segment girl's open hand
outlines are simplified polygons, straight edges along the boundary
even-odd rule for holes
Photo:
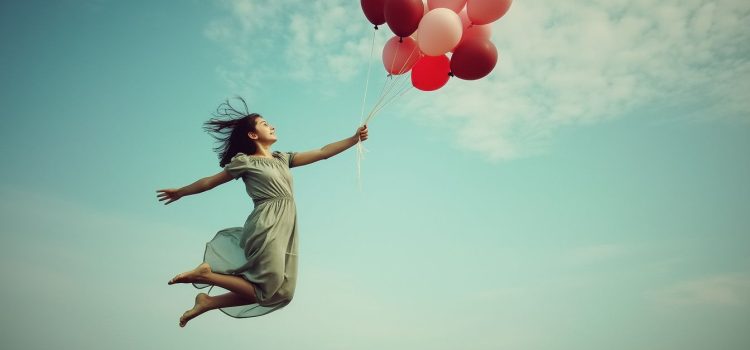
[[[358,137],[359,140],[364,141],[368,138],[368,132],[367,125],[362,125],[364,126],[359,127],[355,133],[354,137]]]
[[[162,190],[157,190],[157,192],[162,192],[157,195],[159,201],[162,201],[167,200],[167,202],[163,203],[166,205],[177,200],[182,197],[179,193],[178,189],[160,189]]]

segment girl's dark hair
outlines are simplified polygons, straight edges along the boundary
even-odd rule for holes
[[[249,113],[245,101],[240,97],[236,97],[242,104],[244,108],[244,112],[237,109],[230,104],[228,100],[220,104],[210,120],[204,123],[203,129],[218,141],[219,145],[213,149],[217,153],[220,160],[219,166],[223,167],[230,162],[231,158],[240,152],[250,155],[254,154],[257,150],[257,146],[255,142],[247,137],[247,133],[256,131],[256,119],[262,116],[256,113]]]

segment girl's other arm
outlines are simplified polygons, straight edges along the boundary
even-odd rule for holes
[[[199,193],[212,189],[217,186],[233,179],[231,175],[224,170],[214,175],[200,179],[191,184],[178,189],[165,189],[157,190],[157,192],[162,192],[157,195],[159,201],[168,200],[164,204],[168,204],[177,200],[182,197]]]

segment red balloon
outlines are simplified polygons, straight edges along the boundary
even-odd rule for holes
[[[466,80],[474,80],[482,78],[491,72],[494,68],[497,62],[498,56],[497,49],[491,41],[485,39],[477,40],[468,40],[459,44],[451,57],[450,68],[454,76]]]
[[[385,20],[390,28],[396,36],[403,37],[408,37],[417,30],[420,21],[424,13],[424,5],[421,0],[385,0],[384,10]]]
[[[446,84],[449,78],[450,68],[450,61],[446,55],[440,56],[424,56],[416,63],[412,69],[411,78],[413,86],[424,91],[431,91],[439,89]]]
[[[364,13],[368,20],[369,21],[376,26],[385,23],[384,6],[385,0],[361,0],[361,6]]]

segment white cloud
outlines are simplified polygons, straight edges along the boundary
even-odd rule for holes
[[[441,90],[431,93],[411,93],[409,98],[398,101],[416,121],[436,128],[456,130],[456,147],[481,154],[490,161],[522,157],[545,152],[554,133],[562,127],[600,122],[623,116],[637,109],[657,106],[688,114],[680,118],[733,118],[743,121],[750,120],[750,35],[744,24],[750,14],[750,1],[664,0],[587,0],[574,3],[544,0],[516,1],[506,16],[493,25],[493,40],[501,57],[493,73],[479,81],[464,81],[454,78]],[[329,80],[349,81],[369,54],[371,37],[362,32],[364,19],[358,2],[338,0],[314,2],[232,0],[222,2],[231,12],[230,19],[220,19],[207,25],[206,36],[229,46],[235,64],[246,67],[260,60],[282,65],[289,78],[302,81]],[[374,68],[389,29],[384,25],[375,46]],[[282,47],[281,60],[261,51],[273,43]],[[229,75],[236,86],[251,84],[248,77]],[[252,65],[255,80],[267,76],[258,65]]]
[[[514,3],[508,14],[494,25],[493,41],[498,48],[500,59],[494,72],[483,80],[467,82],[454,79],[437,94],[419,96],[410,107],[423,112],[423,119],[433,125],[437,124],[452,129],[458,125],[458,144],[465,149],[479,152],[490,160],[508,159],[543,152],[553,133],[564,126],[599,122],[619,117],[636,108],[690,102],[689,106],[702,115],[750,117],[750,104],[747,100],[750,84],[749,35],[740,23],[750,12],[750,3],[737,1],[590,1],[571,3],[528,0]],[[445,123],[459,118],[463,123]]]
[[[647,293],[647,296],[661,304],[668,305],[747,305],[750,300],[750,276],[735,274],[725,274],[684,281],[672,285],[658,290]]]
[[[223,0],[218,3],[228,11],[228,15],[209,22],[204,31],[205,36],[221,45],[230,52],[231,65],[219,67],[222,72],[253,70],[252,77],[232,74],[221,74],[233,89],[242,89],[248,92],[261,85],[261,80],[272,75],[305,82],[332,77],[340,81],[349,81],[369,54],[371,38],[363,35],[367,26],[362,23],[365,19],[358,2],[340,0],[319,2],[238,0]]]

